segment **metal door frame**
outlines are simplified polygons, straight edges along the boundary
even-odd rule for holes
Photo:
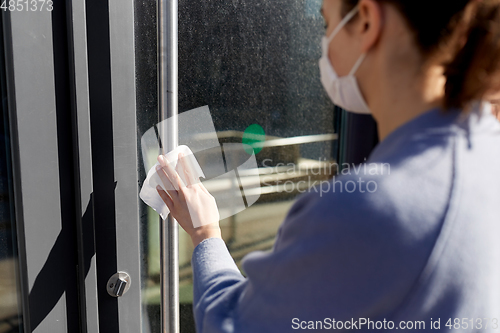
[[[19,261],[21,280],[23,315],[23,331],[28,332],[140,332],[143,324],[141,293],[137,139],[135,81],[134,0],[70,0],[54,4],[54,11],[1,11],[7,83],[13,169]],[[113,298],[106,293],[107,279],[116,271],[126,271],[132,276],[132,287],[123,297]]]
[[[80,294],[82,290],[77,269],[84,267],[77,254],[78,241],[76,232],[79,221],[74,191],[76,184],[73,126],[74,116],[74,87],[70,84],[73,78],[68,70],[74,63],[68,58],[69,46],[66,25],[66,4],[51,11],[2,11],[3,48],[7,81],[7,100],[10,128],[17,238],[23,322],[22,330],[26,332],[57,331],[80,331],[83,306]]]
[[[134,2],[130,0],[87,0],[86,5],[90,116],[94,209],[98,304],[99,312],[99,329],[103,332],[140,332],[142,328],[140,253],[137,139],[135,77],[134,17]],[[126,294],[118,298],[111,297],[107,294],[106,287],[108,279],[117,271],[126,271],[131,277],[131,287]]]

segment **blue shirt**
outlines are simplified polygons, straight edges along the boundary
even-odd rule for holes
[[[251,252],[243,258],[242,265],[246,277],[241,275],[223,240],[215,238],[206,239],[196,246],[192,256],[194,280],[194,314],[198,332],[295,332],[302,329],[372,332],[409,328],[419,332],[451,331],[458,332],[500,332],[500,124],[491,114],[487,103],[482,109],[477,108],[465,116],[457,111],[430,110],[395,130],[378,145],[365,165],[322,185],[322,191],[317,187],[297,199],[280,227],[272,251]]]

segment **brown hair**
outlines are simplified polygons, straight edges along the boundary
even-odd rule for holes
[[[444,74],[446,79],[444,108],[465,108],[470,102],[484,98],[486,94],[492,91],[500,91],[500,0],[441,0],[437,2],[433,0],[376,0],[394,5],[405,18],[410,28],[414,34],[417,45],[424,56],[435,56],[442,61],[445,69]],[[343,0],[342,14],[345,15],[358,4],[359,0]]]

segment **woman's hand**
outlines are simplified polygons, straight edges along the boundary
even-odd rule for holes
[[[177,220],[180,225],[190,236],[195,247],[204,239],[214,237],[221,238],[221,233],[219,225],[219,215],[216,203],[214,198],[207,190],[202,183],[191,174],[187,162],[182,153],[179,153],[179,163],[183,164],[184,178],[188,184],[184,183],[179,175],[176,171],[166,160],[162,155],[158,156],[158,160],[160,164],[157,168],[157,172],[167,190],[166,192],[158,185],[157,190],[162,199],[170,210],[170,214]]]

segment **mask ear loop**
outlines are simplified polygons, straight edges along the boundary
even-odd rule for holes
[[[366,53],[363,53],[359,58],[351,70],[349,74],[349,76],[353,76],[357,71],[362,63],[366,57]]]
[[[357,4],[341,21],[330,35],[328,38],[328,45],[332,40],[345,25],[358,13],[359,7]]]

